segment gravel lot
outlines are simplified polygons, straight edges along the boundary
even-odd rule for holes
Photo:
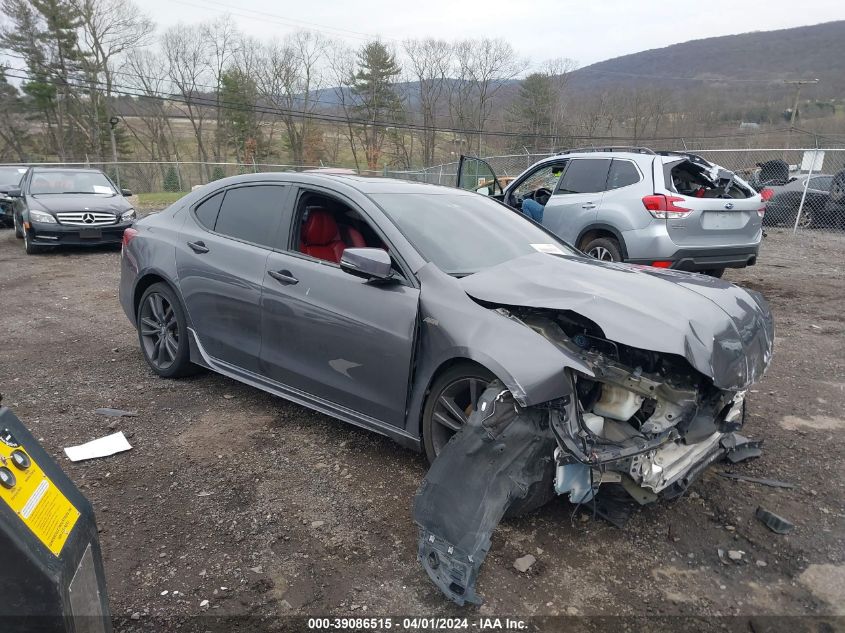
[[[73,250],[28,257],[10,230],[0,233],[0,393],[92,501],[99,521],[112,609],[121,630],[187,630],[199,621],[209,626],[217,616],[251,616],[232,628],[251,630],[290,627],[289,615],[383,616],[388,615],[460,616],[503,615],[742,616],[709,624],[717,628],[736,621],[748,632],[748,619],[769,615],[830,615],[829,631],[842,626],[845,613],[845,325],[845,237],[815,234],[793,238],[782,230],[768,235],[757,267],[725,274],[728,280],[762,291],[774,308],[777,332],[775,358],[767,377],[752,391],[747,435],[766,439],[762,458],[734,466],[716,464],[683,499],[642,508],[623,530],[573,513],[573,506],[559,498],[531,516],[501,524],[477,585],[486,605],[462,610],[443,599],[416,561],[417,533],[411,519],[411,499],[427,468],[423,457],[381,438],[209,372],[175,382],[156,378],[142,360],[135,333],[118,305],[119,251]],[[109,458],[72,464],[60,450],[112,432],[112,427],[126,432],[134,450]],[[792,520],[797,528],[787,536],[774,535],[753,517],[758,504]],[[795,489],[772,488],[720,477],[723,470],[795,483]],[[137,417],[114,420],[93,413],[100,406],[138,411]],[[515,570],[513,560],[528,553],[538,560],[526,574]],[[718,549],[744,551],[739,563],[721,563]]]

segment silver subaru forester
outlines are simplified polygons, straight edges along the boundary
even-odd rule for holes
[[[489,164],[477,158],[460,157],[458,185],[495,197],[540,222],[563,239],[589,255],[607,261],[621,261],[711,274],[720,277],[726,268],[740,268],[755,264],[762,236],[762,219],[766,206],[759,193],[735,174],[694,154],[677,152],[656,152],[646,148],[610,148],[570,150],[539,161],[515,178],[503,190]]]

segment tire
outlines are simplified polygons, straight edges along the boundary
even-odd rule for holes
[[[14,234],[17,239],[23,239],[24,235],[18,223],[17,217],[13,212],[13,220]]]
[[[449,412],[443,404],[438,402],[442,396],[452,398],[460,411],[467,417],[485,389],[496,378],[491,372],[482,366],[468,362],[462,362],[454,365],[441,374],[432,385],[424,407],[422,425],[424,450],[429,463],[433,462],[442,448],[465,420],[459,421],[455,415],[448,415]],[[477,381],[473,390],[470,382],[466,386],[473,391],[464,394],[457,386],[463,381]],[[445,416],[454,425],[451,430],[438,420]],[[450,387],[454,388],[456,394],[450,394]],[[476,402],[469,402],[473,394]]]
[[[704,271],[706,275],[717,278],[722,278],[726,268],[718,268],[716,269],[712,269]]]
[[[591,240],[584,245],[582,251],[589,256],[602,261],[608,261],[619,262],[623,260],[620,246],[616,239],[609,237],[599,237]]]
[[[191,362],[185,313],[180,300],[169,286],[163,283],[154,283],[144,292],[137,307],[136,318],[139,341],[142,353],[147,363],[156,374],[165,378],[176,378],[194,373],[194,366]]]
[[[29,236],[26,230],[23,230],[24,247],[26,254],[31,255],[39,254],[44,252],[45,248],[31,243]]]
[[[434,415],[437,410],[438,401],[441,395],[449,392],[450,387],[466,380],[478,380],[476,388],[476,402],[488,384],[495,379],[494,375],[484,367],[468,362],[454,365],[438,377],[432,385],[423,412],[423,442],[426,456],[431,463],[445,444],[445,436],[438,437],[438,428],[445,428],[436,421]],[[530,513],[544,505],[555,496],[554,489],[554,469],[553,462],[549,462],[549,466],[544,473],[543,479],[530,487],[528,493],[525,497],[514,502],[505,513],[505,517],[515,517]],[[468,400],[458,400],[459,407],[466,413],[465,404],[469,406]]]

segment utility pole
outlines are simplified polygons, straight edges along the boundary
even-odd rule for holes
[[[115,127],[119,124],[120,120],[118,117],[111,117],[109,120],[110,130],[110,138],[112,151],[112,155],[118,188],[121,189],[121,183],[118,162],[116,141],[115,134]]]
[[[800,92],[803,85],[816,84],[820,81],[816,78],[811,80],[796,80],[786,81],[783,83],[796,86],[795,93],[794,103],[791,114],[790,125],[790,129],[795,126],[799,103]]]
[[[790,126],[788,132],[787,149],[791,148],[791,143],[792,133],[795,126],[798,111],[800,94],[803,85],[816,84],[820,81],[816,78],[809,80],[785,80],[784,83],[790,85],[795,85],[795,96],[790,119]]]

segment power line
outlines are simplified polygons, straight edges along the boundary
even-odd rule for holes
[[[312,120],[344,125],[369,126],[400,129],[412,131],[431,131],[445,133],[499,137],[522,138],[529,136],[540,139],[555,140],[566,138],[574,140],[605,141],[629,141],[640,142],[644,139],[616,136],[607,136],[581,135],[564,132],[557,134],[527,134],[523,132],[517,132],[448,127],[431,127],[418,124],[393,121],[378,121],[350,118],[344,116],[256,105],[250,106],[200,96],[192,97],[174,93],[137,93],[138,88],[112,84],[112,92],[117,95],[130,97],[152,99],[211,109],[216,108],[233,111],[252,112]],[[92,85],[105,86],[104,82],[96,80],[83,83],[73,83],[57,78],[45,82],[58,86],[67,86],[88,91]],[[5,74],[10,77],[32,82],[31,72],[24,69],[10,69],[26,75]],[[756,134],[724,134],[696,138],[737,138],[754,137]],[[651,137],[648,141],[678,141],[684,138],[680,136]],[[771,130],[771,132],[783,131],[790,128]]]

